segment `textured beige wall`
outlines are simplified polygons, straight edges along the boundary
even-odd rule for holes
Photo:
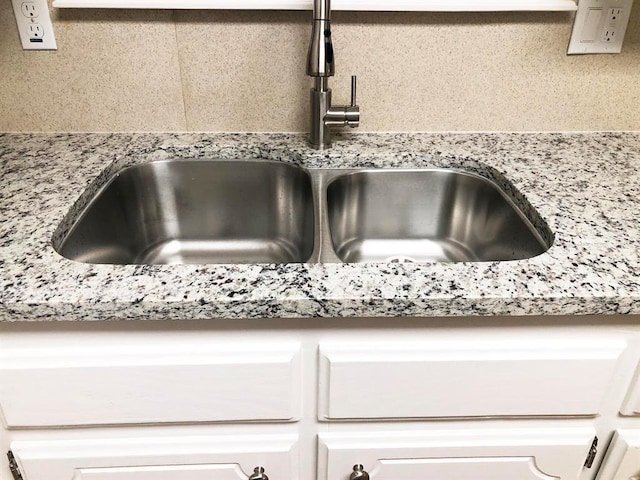
[[[305,131],[307,126],[309,80],[304,73],[310,12],[152,11],[65,10],[53,12],[58,52],[22,52],[9,0],[0,0],[0,131]],[[349,75],[359,75],[359,101],[362,111],[361,131],[506,130],[640,130],[640,7],[635,6],[621,55],[566,56],[566,49],[571,30],[572,13],[451,14],[437,13],[374,13],[334,12],[333,27],[337,73],[332,82],[335,100],[348,101]]]

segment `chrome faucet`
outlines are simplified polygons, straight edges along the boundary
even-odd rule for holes
[[[330,15],[331,11],[330,0],[314,0],[312,33],[307,58],[307,75],[313,77],[314,85],[310,92],[311,108],[311,114],[309,144],[318,150],[331,147],[331,127],[347,126],[354,127],[359,125],[360,115],[359,108],[356,102],[356,76],[351,77],[351,105],[345,106],[331,106],[331,90],[328,86],[328,78],[334,75],[334,56],[331,38]]]

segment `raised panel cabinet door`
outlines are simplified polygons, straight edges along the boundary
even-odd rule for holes
[[[640,428],[638,429],[621,429],[615,432],[614,436],[598,473],[597,480],[638,480],[640,477]]]
[[[24,480],[246,480],[254,471],[255,467],[263,467],[266,474],[275,479],[292,479],[298,477],[297,435],[218,435],[220,436],[115,438],[101,440],[19,441],[11,442],[11,450]]]
[[[318,480],[343,480],[348,478],[355,465],[362,465],[372,480],[472,480],[486,479],[497,480],[573,480],[581,478],[585,461],[595,434],[593,428],[558,428],[552,429],[449,430],[418,432],[373,432],[368,434],[328,433],[320,434],[319,449]]]
[[[115,337],[112,342],[93,343],[91,339],[79,344],[52,341],[42,344],[10,344],[0,349],[0,408],[8,428],[191,422],[266,421],[296,421],[301,413],[300,386],[301,378],[300,345],[296,342],[222,342],[211,337],[198,338],[175,335],[121,345]]]
[[[323,342],[319,351],[319,420],[503,416],[596,416],[615,374],[619,359],[627,345],[625,339],[585,337],[581,338],[538,338],[534,339],[506,338],[499,341],[486,339],[463,341],[458,340],[366,342],[352,344],[343,342]]]

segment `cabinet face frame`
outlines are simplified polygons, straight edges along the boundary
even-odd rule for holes
[[[627,416],[640,416],[640,363],[637,368],[626,398],[620,410],[620,414]]]

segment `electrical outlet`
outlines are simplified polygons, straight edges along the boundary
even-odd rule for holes
[[[602,37],[602,42],[606,43],[615,41],[616,35],[615,29],[611,28],[606,28],[603,36]]]
[[[30,18],[35,18],[39,15],[34,2],[23,2],[21,6],[21,10],[24,16]]]
[[[28,29],[29,35],[29,39],[31,43],[43,43],[44,31],[43,26],[38,23],[30,23]]]
[[[12,4],[23,49],[36,50],[56,50],[57,46],[48,7],[47,0],[12,0]]]
[[[620,53],[625,35],[633,0],[579,0],[578,9],[575,16],[571,38],[567,54],[614,53]]]
[[[615,26],[623,13],[623,9],[618,7],[616,8],[609,8],[607,12],[606,23],[610,26]]]

